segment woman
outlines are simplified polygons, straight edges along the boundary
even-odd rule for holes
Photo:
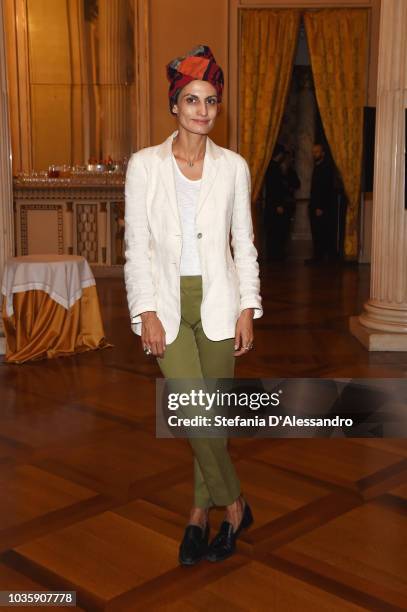
[[[165,378],[233,378],[235,359],[253,348],[253,319],[262,316],[257,254],[254,246],[250,204],[250,175],[246,161],[238,154],[217,145],[207,137],[214,126],[222,96],[223,74],[209,48],[203,45],[195,48],[184,57],[173,60],[167,67],[170,112],[176,117],[178,129],[161,144],[138,151],[130,159],[126,177],[125,246],[125,279],[132,329],[139,335],[145,352],[156,357]],[[254,521],[250,508],[241,495],[239,482],[227,450],[227,438],[189,438],[194,454],[194,503],[180,548],[179,559],[182,565],[191,565],[205,557],[211,561],[222,560],[234,553],[237,536]],[[209,530],[208,509],[213,506],[226,506],[226,516],[218,533],[208,546]],[[232,238],[233,259],[229,245],[230,234]]]

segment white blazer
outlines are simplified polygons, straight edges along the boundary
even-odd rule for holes
[[[234,337],[236,322],[243,309],[254,308],[254,319],[263,315],[260,293],[259,268],[253,238],[250,197],[250,173],[246,160],[236,152],[218,146],[207,136],[200,193],[195,218],[196,235],[201,266],[202,288],[201,321],[206,337],[215,341]],[[171,344],[177,337],[181,318],[180,295],[180,262],[182,246],[182,229],[176,194],[172,156],[172,140],[176,136],[177,130],[160,145],[145,148],[133,154],[129,160],[125,185],[125,255],[124,276],[132,331],[141,336],[141,312],[156,311],[166,333],[166,344]],[[230,249],[230,235],[233,256]]]

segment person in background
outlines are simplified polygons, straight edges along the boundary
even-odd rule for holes
[[[287,221],[289,221],[285,207],[286,187],[281,165],[284,159],[286,151],[283,145],[278,143],[275,147],[265,176],[266,194],[265,214],[264,216],[266,239],[266,247],[267,259],[270,261],[281,261],[283,257],[284,238],[286,233]]]
[[[337,250],[336,247],[336,204],[335,181],[335,170],[333,165],[329,160],[326,154],[325,147],[318,143],[313,146],[312,151],[314,162],[314,168],[312,176],[309,209],[309,215],[313,245],[313,257],[304,261],[308,265],[321,263],[325,259],[335,259]]]
[[[284,155],[284,158],[281,164],[281,171],[283,176],[284,192],[284,203],[283,203],[285,222],[283,229],[281,255],[284,260],[286,257],[286,249],[290,234],[290,226],[295,214],[296,205],[295,192],[301,187],[301,183],[295,168],[295,154],[293,150],[287,150]]]

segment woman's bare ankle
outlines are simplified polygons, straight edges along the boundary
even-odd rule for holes
[[[190,516],[189,524],[194,524],[204,528],[208,519],[208,509],[206,508],[195,507],[191,509]]]
[[[241,494],[233,503],[226,507],[226,520],[232,524],[235,531],[237,529],[241,521],[244,512],[245,502]]]
[[[236,509],[240,510],[241,509],[243,510],[245,503],[244,499],[242,495],[239,495],[239,497],[235,499],[235,501],[231,504],[227,506],[226,505],[226,510],[230,510],[232,511]]]

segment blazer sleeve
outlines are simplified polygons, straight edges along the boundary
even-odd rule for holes
[[[254,308],[254,318],[259,318],[263,315],[262,300],[260,294],[259,266],[257,260],[257,251],[253,242],[254,237],[251,210],[251,186],[250,171],[246,160],[239,154],[235,182],[235,196],[232,217],[231,231],[232,239],[231,243],[233,251],[234,260],[239,280],[240,294],[240,312],[247,308]]]
[[[156,311],[156,301],[154,285],[152,275],[150,238],[150,230],[147,213],[146,200],[147,172],[140,153],[134,153],[129,160],[125,183],[125,229],[124,233],[125,253],[124,275],[129,312],[133,331],[133,324],[141,322],[140,313],[147,311]]]

